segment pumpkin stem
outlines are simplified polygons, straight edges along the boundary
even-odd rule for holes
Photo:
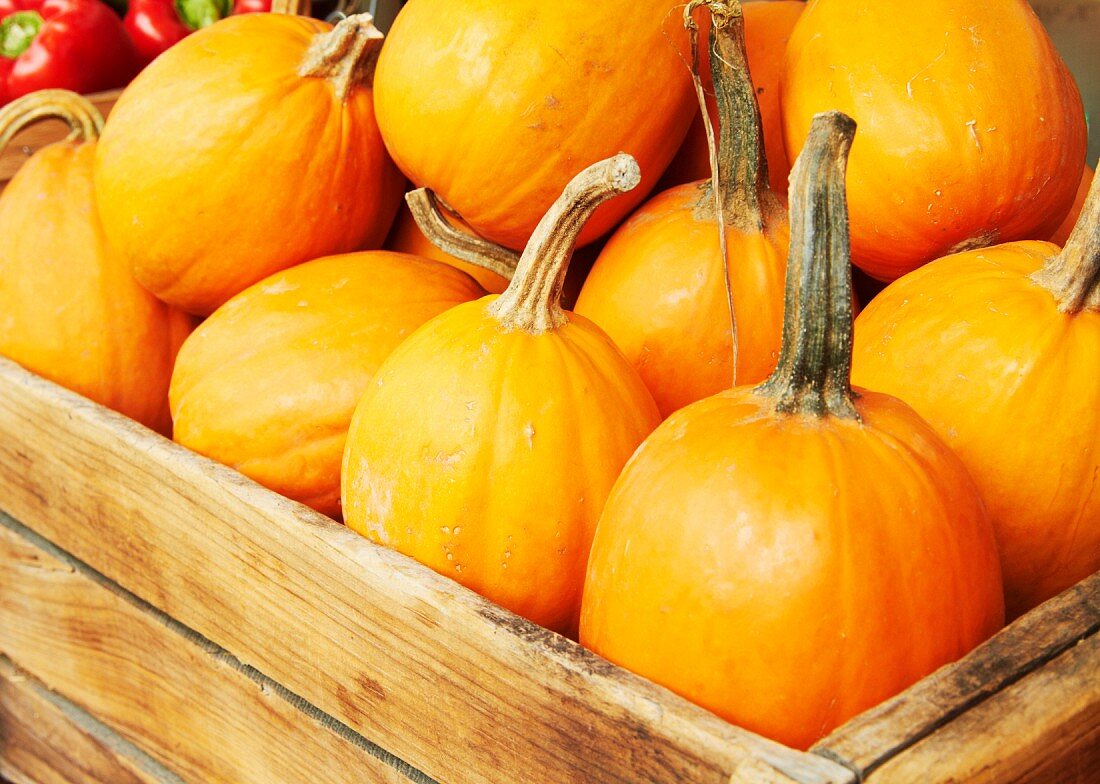
[[[776,371],[756,390],[774,398],[777,412],[858,419],[850,383],[853,315],[849,234],[845,186],[847,158],[856,129],[855,121],[838,111],[815,115],[803,149],[792,171],[790,196],[791,240],[787,273],[783,343]]]
[[[427,239],[436,247],[454,257],[493,272],[508,280],[513,278],[519,259],[519,253],[482,238],[462,231],[451,224],[442,214],[437,195],[426,187],[406,193],[405,198],[415,222]]]
[[[310,0],[272,0],[271,7],[271,12],[280,14],[304,16],[309,16],[311,12],[311,4]]]
[[[36,91],[17,99],[0,109],[0,150],[4,149],[15,135],[28,126],[42,119],[53,118],[61,119],[69,125],[71,131],[65,140],[71,142],[94,141],[98,139],[104,124],[103,117],[95,106],[82,96],[70,91],[58,89]]]
[[[374,26],[371,14],[364,13],[346,17],[329,32],[316,34],[298,71],[299,76],[325,78],[333,83],[337,98],[343,101],[356,86],[371,87],[378,56],[382,46],[383,34]]]
[[[510,285],[490,306],[490,310],[507,330],[522,330],[537,334],[556,329],[566,321],[560,302],[561,292],[570,259],[582,228],[599,205],[616,195],[630,191],[640,183],[641,175],[637,162],[629,154],[619,153],[613,157],[593,164],[575,176],[538,224],[525,247]]]
[[[1033,274],[1032,279],[1050,291],[1059,303],[1059,310],[1070,315],[1076,314],[1083,309],[1100,310],[1100,177],[1096,177],[1091,186],[1081,213],[1062,251],[1054,256],[1040,270]]]

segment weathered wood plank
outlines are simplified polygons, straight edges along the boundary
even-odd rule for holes
[[[845,764],[865,775],[965,712],[1100,630],[1100,577],[1098,573],[1025,615],[959,661],[944,667],[896,697],[854,718],[816,745],[813,751]]]
[[[924,784],[928,782],[966,782],[970,784],[1093,784],[1100,781],[1100,635],[1094,635],[988,699],[881,766],[867,778],[868,784]]]
[[[409,779],[351,739],[295,706],[272,683],[251,677],[241,664],[188,632],[55,548],[30,541],[7,524],[0,526],[0,648],[22,668],[84,708],[186,780],[214,784],[272,784],[284,782],[411,784]],[[31,729],[48,737],[46,726]]]
[[[43,685],[5,659],[0,659],[0,781],[6,779],[18,784],[29,781],[33,784],[181,784],[180,780],[75,706],[47,690]]]
[[[569,641],[526,622],[406,558],[372,544],[339,525],[76,395],[0,360],[0,503],[15,517],[120,584],[429,775],[446,782],[714,782],[847,782],[855,779],[848,770],[821,757],[796,752],[732,726],[664,690],[611,665]]]
[[[36,123],[17,135],[7,147],[0,152],[0,190],[13,177],[25,160],[42,146],[59,141],[67,136],[69,129],[61,120],[49,120]],[[117,100],[122,90],[114,90],[87,96],[105,117]]]

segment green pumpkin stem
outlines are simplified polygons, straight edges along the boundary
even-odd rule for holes
[[[762,121],[748,65],[741,3],[711,3],[710,62],[720,126],[717,161],[719,174],[718,185],[724,219],[728,225],[735,226],[742,230],[759,232],[763,227],[762,208],[763,194],[769,191],[768,167],[764,150]],[[715,6],[725,6],[730,10],[723,14],[716,13]]]
[[[443,216],[437,196],[426,187],[406,193],[405,199],[416,224],[427,239],[438,248],[453,257],[488,270],[508,280],[513,278],[519,259],[519,254],[490,241],[463,231],[455,227]]]
[[[16,135],[26,127],[43,119],[54,118],[60,119],[70,126],[71,132],[65,141],[76,142],[93,141],[98,139],[104,125],[104,119],[96,107],[84,97],[73,92],[59,89],[51,89],[34,92],[15,100],[0,109],[0,150],[4,149]]]
[[[847,158],[855,132],[855,121],[838,111],[815,115],[804,148],[792,170],[790,195],[791,237],[786,286],[783,342],[776,372],[756,390],[774,399],[777,412],[859,419],[850,383],[853,314],[849,233],[845,186]]]
[[[1062,251],[1051,258],[1047,264],[1033,275],[1032,279],[1050,291],[1058,302],[1060,311],[1072,315],[1084,309],[1100,311],[1100,177],[1096,177],[1093,181],[1081,213]]]
[[[317,34],[310,45],[298,70],[299,76],[306,77],[326,78],[332,82],[338,100],[344,101],[355,87],[372,85],[374,73],[384,36],[375,26],[371,15],[365,13],[348,16],[337,24],[331,31]]]
[[[568,266],[581,230],[598,206],[614,196],[630,191],[640,183],[641,176],[637,161],[628,154],[620,153],[613,157],[589,166],[573,179],[537,225],[522,254],[510,285],[490,307],[490,311],[507,330],[521,330],[536,334],[554,330],[566,322],[566,317],[560,305],[561,292]]]

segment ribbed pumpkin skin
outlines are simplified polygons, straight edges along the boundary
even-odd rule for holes
[[[465,272],[476,280],[488,293],[501,294],[508,285],[508,280],[489,270],[459,259],[441,250],[428,240],[420,230],[408,208],[402,207],[397,216],[385,245],[386,249],[418,256],[443,262]]]
[[[595,263],[578,298],[576,311],[592,320],[608,333],[639,372],[664,416],[688,404],[729,387],[733,376],[732,344],[728,302],[714,211],[699,207],[703,191],[699,182],[673,188],[651,199],[614,233]],[[762,381],[774,369],[782,337],[783,297],[789,230],[786,213],[772,200],[764,234],[727,228],[727,244],[738,329],[738,384]]]
[[[755,86],[762,122],[766,155],[769,165],[769,183],[776,196],[785,197],[791,165],[786,156],[780,110],[779,88],[787,41],[806,4],[800,0],[759,0],[742,4],[745,29],[745,41],[752,81]],[[667,170],[662,183],[669,186],[705,179],[710,176],[709,152],[701,114],[697,115],[681,148]],[[705,31],[700,31],[701,77],[708,96],[713,95]],[[714,128],[718,126],[716,106],[712,97],[707,102]]]
[[[854,381],[899,396],[916,409],[960,456],[974,478],[988,506],[1000,546],[1009,616],[1015,617],[1100,568],[1100,493],[1095,488],[1100,471],[1100,391],[1095,376],[1100,363],[1100,313],[1085,310],[1071,317],[1058,311],[1054,296],[1028,278],[1059,249],[1045,242],[1019,242],[943,258],[892,284],[879,294],[855,322]]]
[[[399,205],[403,181],[386,154],[375,122],[371,91],[356,87],[341,104],[329,79],[298,76],[297,71],[315,34],[332,29],[321,21],[279,14],[250,14],[227,18],[186,38],[146,68],[122,95],[100,142],[96,165],[96,189],[106,231],[113,245],[128,259],[138,280],[161,299],[204,316],[248,286],[281,269],[325,255],[381,245]]]
[[[860,129],[852,150],[847,179],[853,262],[879,280],[892,280],[926,262],[957,251],[1015,240],[1050,236],[1070,209],[1084,163],[1086,134],[1082,104],[1076,86],[1033,11],[1024,0],[991,0],[959,3],[954,0],[810,0],[790,39],[781,90],[786,149],[791,160],[797,156],[815,112],[837,109],[855,118]]]
[[[850,717],[892,695],[975,646],[1002,625],[1003,608],[997,558],[989,524],[972,483],[958,459],[907,406],[887,396],[864,391],[855,403],[864,422],[796,415],[776,417],[770,400],[740,387],[701,401],[670,416],[640,447],[613,488],[598,527],[590,557],[580,629],[580,642],[599,654],[665,686],[740,726],[803,749]]]
[[[192,327],[190,318],[156,300],[135,282],[125,261],[107,245],[95,208],[92,180],[95,143],[61,143],[42,148],[20,168],[0,197],[0,352],[34,372],[161,432],[169,431],[168,384],[176,352]]]
[[[451,307],[484,295],[484,291],[468,276],[442,263],[398,253],[371,251],[319,259],[273,275],[229,300],[198,328],[181,350],[172,379],[171,396],[175,440],[191,449],[233,467],[270,488],[333,517],[340,516],[340,464],[351,415],[377,369],[396,346],[424,322]]]
[[[356,411],[349,434],[343,469],[344,512],[348,526],[373,540],[404,553],[539,624],[563,632],[575,632],[589,544],[607,493],[627,458],[660,420],[648,392],[610,340],[587,320],[570,313],[568,323],[552,332],[534,335],[521,330],[506,331],[487,309],[496,296],[455,308],[429,322],[390,355]]]
[[[512,248],[522,248],[542,216],[578,169],[624,150],[640,164],[643,180],[637,189],[600,207],[581,234],[581,245],[603,234],[641,202],[678,150],[693,116],[694,95],[679,43],[686,44],[681,7],[671,0],[639,0],[628,5],[569,1],[548,3],[537,0],[411,0],[398,15],[381,54],[375,80],[378,118],[389,152],[409,179],[438,193],[479,235]]]

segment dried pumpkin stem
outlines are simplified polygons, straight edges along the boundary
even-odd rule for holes
[[[440,209],[437,196],[427,188],[420,188],[406,194],[405,198],[415,222],[427,239],[439,249],[452,256],[490,271],[508,280],[513,278],[519,259],[518,253],[485,239],[460,230],[447,221]]]
[[[1042,268],[1031,276],[1035,281],[1049,290],[1059,302],[1059,311],[1073,315],[1084,309],[1100,311],[1100,177],[1096,177],[1093,182],[1081,213],[1062,251],[1056,255]]]
[[[311,13],[311,4],[310,0],[272,0],[271,7],[271,12],[275,13],[288,15],[309,16]]]
[[[64,120],[72,130],[65,141],[92,141],[97,140],[104,126],[103,117],[95,106],[82,96],[66,90],[52,89],[35,92],[19,98],[0,109],[0,150],[4,149],[19,132],[28,126],[44,119],[54,118]]]
[[[757,390],[774,398],[777,412],[858,419],[850,383],[853,317],[848,216],[845,187],[847,158],[855,132],[855,121],[838,111],[815,115],[804,147],[791,174],[791,241],[787,274],[783,342],[777,369]]]
[[[516,272],[509,286],[489,308],[506,329],[527,331],[536,334],[552,330],[562,325],[566,319],[560,304],[561,292],[568,266],[581,230],[599,205],[616,195],[630,191],[638,185],[641,179],[640,168],[631,155],[620,153],[613,157],[589,166],[572,180],[535,228],[520,258]]]
[[[329,79],[333,83],[338,100],[344,101],[356,86],[370,87],[383,41],[383,34],[374,26],[371,14],[357,14],[346,18],[339,22],[333,30],[315,36],[298,71],[299,76]]]

